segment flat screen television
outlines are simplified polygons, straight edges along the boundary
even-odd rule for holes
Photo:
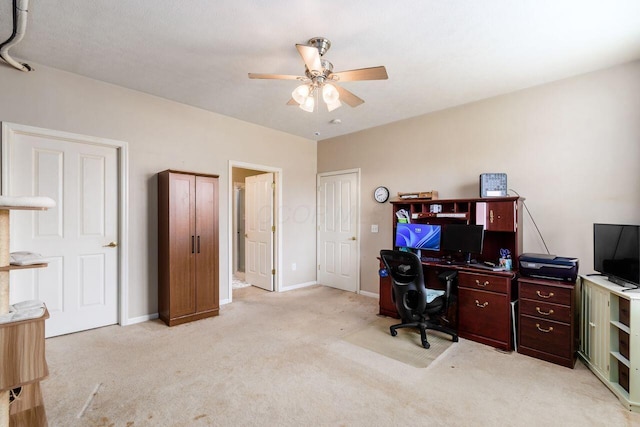
[[[397,223],[395,241],[395,246],[400,248],[421,249],[436,251],[440,250],[441,230],[441,226],[433,224]]]
[[[640,287],[640,274],[639,270],[640,260],[640,225],[599,224],[594,223],[594,270],[607,277],[609,281],[627,287]]]
[[[484,229],[483,225],[448,224],[443,227],[442,237],[441,250],[462,253],[464,257],[464,262],[468,263],[471,262],[471,254],[481,254],[483,249]]]

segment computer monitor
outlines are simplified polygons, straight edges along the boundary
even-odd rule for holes
[[[441,225],[430,224],[398,223],[396,227],[395,246],[400,248],[421,249],[436,251],[440,250],[441,229]]]
[[[446,224],[442,232],[441,250],[462,253],[464,257],[464,261],[468,263],[471,261],[471,254],[481,254],[483,249],[484,227],[480,225],[452,224]]]

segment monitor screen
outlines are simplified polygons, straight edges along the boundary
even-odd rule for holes
[[[467,254],[482,254],[484,231],[483,225],[449,224],[447,224],[442,233],[442,239],[441,250],[460,252]]]
[[[398,223],[396,229],[395,246],[416,249],[423,249],[436,251],[440,249],[441,225],[426,224]]]
[[[639,270],[640,258],[640,226],[636,225],[602,224],[594,224],[594,270],[595,270],[609,277],[609,280],[622,285],[629,283],[637,286],[640,285],[640,274]],[[621,283],[617,280],[624,281]]]

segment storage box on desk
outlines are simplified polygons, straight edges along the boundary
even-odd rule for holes
[[[49,318],[49,312],[45,309],[44,314],[37,318],[4,323],[0,324],[0,368],[0,391],[4,391],[38,381],[48,376],[48,369],[45,358],[45,319]]]
[[[564,281],[571,282],[575,282],[578,274],[578,268],[579,262],[577,258],[561,257],[549,254],[544,254],[526,253],[519,256],[519,271],[522,276]]]

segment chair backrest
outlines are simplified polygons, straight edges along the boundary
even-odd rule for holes
[[[426,305],[426,290],[423,273],[422,265],[420,259],[416,254],[409,252],[393,250],[380,250],[380,256],[391,278],[393,289],[393,295],[398,313],[403,320],[418,320],[423,318]]]

